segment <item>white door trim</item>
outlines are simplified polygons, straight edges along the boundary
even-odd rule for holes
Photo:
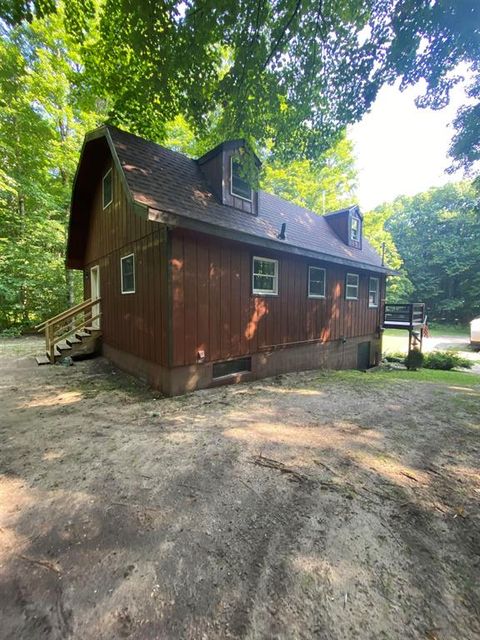
[[[92,300],[100,297],[100,272],[99,265],[96,265],[90,268],[90,291]],[[100,305],[98,304],[92,307],[92,317],[98,315],[100,311]],[[91,326],[96,329],[100,329],[100,318],[98,318],[92,322]]]

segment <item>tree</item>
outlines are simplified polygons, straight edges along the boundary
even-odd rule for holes
[[[28,326],[40,316],[57,313],[74,300],[74,281],[72,272],[64,270],[64,255],[71,185],[84,132],[94,126],[103,115],[96,113],[96,106],[82,88],[83,72],[78,45],[64,32],[62,7],[58,12],[13,29],[4,30],[0,42],[0,56],[3,62],[0,73],[0,155],[2,170],[0,179],[0,327],[12,324]]]
[[[375,214],[386,218],[385,227],[391,234],[414,288],[414,298],[427,303],[430,317],[438,319],[467,321],[480,313],[480,215],[478,195],[472,186],[466,183],[446,185],[412,197],[400,197],[391,204],[376,210]]]
[[[306,159],[293,161],[284,164],[279,161],[265,162],[262,183],[263,188],[281,197],[296,203],[320,214],[338,209],[352,204],[354,200],[357,177],[353,153],[352,144],[344,135],[335,146],[323,153],[316,163]]]
[[[387,230],[386,225],[395,212],[394,207],[390,204],[386,204],[370,212],[367,212],[364,216],[364,233],[377,252],[384,257],[385,265],[398,272],[398,275],[390,276],[387,280],[387,293],[386,298],[388,303],[401,303],[409,301],[414,290],[413,285],[405,269],[403,260],[396,246],[392,234]]]
[[[358,121],[371,106],[380,87],[401,77],[403,88],[425,79],[427,88],[418,105],[440,108],[448,102],[450,88],[460,79],[456,69],[460,62],[472,66],[473,77],[478,77],[480,56],[480,4],[475,0],[342,0],[333,3],[322,0],[181,0],[105,1],[98,5],[93,1],[69,0],[66,26],[84,45],[86,59],[98,90],[114,97],[110,114],[112,121],[161,142],[166,137],[165,125],[182,113],[200,139],[213,132],[217,140],[242,136],[260,149],[271,144],[276,156],[286,160],[307,158],[314,160],[332,145],[347,124]],[[0,14],[10,23],[55,9],[55,0],[2,0]],[[92,37],[87,25],[94,11],[99,12],[99,32]]]

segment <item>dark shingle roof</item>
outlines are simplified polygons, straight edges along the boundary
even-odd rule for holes
[[[348,246],[340,239],[322,216],[271,194],[260,191],[257,216],[251,215],[220,203],[213,194],[197,162],[189,157],[110,126],[108,130],[133,199],[151,209],[177,216],[181,223],[182,219],[215,226],[219,229],[253,237],[276,243],[279,250],[295,249],[296,253],[317,254],[320,259],[329,256],[347,262],[383,270],[381,258],[364,238],[362,250]],[[284,221],[286,225],[286,240],[279,240],[277,236]]]

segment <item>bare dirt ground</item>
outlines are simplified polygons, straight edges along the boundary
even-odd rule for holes
[[[200,392],[165,400],[99,358],[69,366],[36,367],[31,359],[18,356],[32,350],[33,341],[3,341],[0,348],[0,638],[12,640],[63,639],[208,639],[384,639],[471,640],[480,638],[480,478],[478,472],[480,448],[480,378],[467,375],[461,384],[416,382],[374,373],[329,374],[317,371]]]

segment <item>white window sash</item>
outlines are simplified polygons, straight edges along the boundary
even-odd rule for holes
[[[369,277],[369,308],[378,308],[379,298],[379,279],[375,277]],[[371,294],[375,295],[374,296],[374,300],[375,301],[371,302]],[[372,288],[372,283],[374,284],[374,288]]]
[[[250,198],[246,198],[246,197],[234,192],[233,187],[233,163],[234,157],[230,155],[230,194],[235,197],[251,203],[253,200],[253,191],[250,187]]]
[[[278,260],[256,256],[254,256],[252,263],[252,293],[259,295],[278,295]],[[265,262],[270,263],[274,265],[274,274],[268,274],[256,273],[255,268],[255,261],[261,262]],[[263,289],[255,287],[255,276],[262,277],[266,277],[272,279],[272,289]]]
[[[321,299],[325,298],[326,284],[326,269],[324,268],[309,266],[308,273],[308,297],[311,298]],[[322,282],[323,286],[323,294],[316,294],[311,292],[311,282]],[[311,277],[311,273],[315,271],[319,271],[323,272],[323,280],[317,280]]]
[[[121,263],[121,294],[130,294],[135,293],[136,289],[135,266],[135,258],[134,253],[132,253],[122,257],[120,261]],[[133,289],[124,289],[124,263],[128,258],[132,258],[132,267]]]
[[[113,201],[113,180],[112,169],[110,168],[105,174],[102,179],[102,201],[103,209],[106,209]],[[105,203],[105,181],[110,174],[111,178],[111,188],[110,199],[108,203]]]
[[[346,283],[345,298],[347,300],[358,300],[359,286],[359,278],[358,274],[347,273],[345,283]],[[350,277],[355,279],[355,283],[348,282]],[[351,290],[353,289],[356,292],[353,296]]]

